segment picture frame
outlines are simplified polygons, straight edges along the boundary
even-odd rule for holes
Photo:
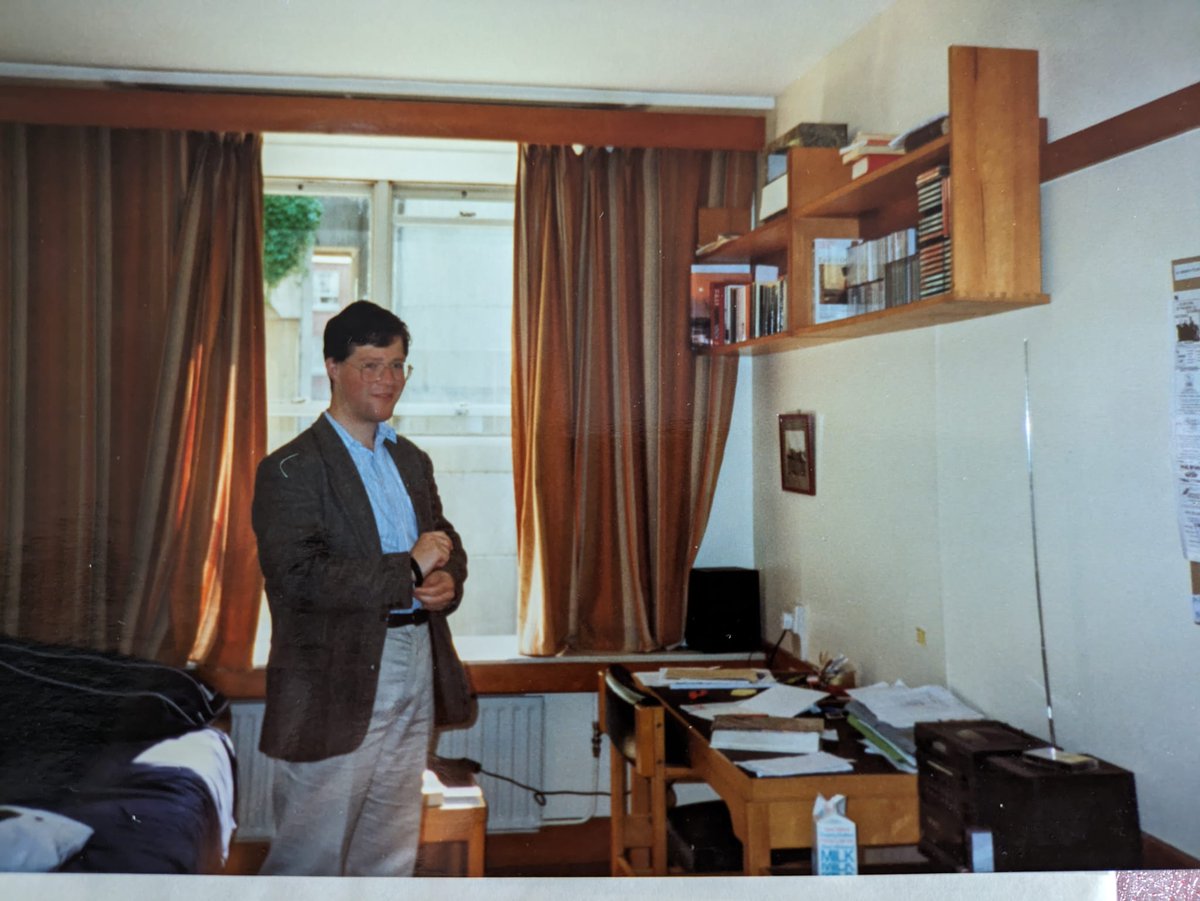
[[[780,459],[782,490],[811,495],[816,495],[815,464],[815,413],[785,413],[779,415]]]

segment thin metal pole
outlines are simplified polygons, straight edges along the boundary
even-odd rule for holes
[[[1057,747],[1052,707],[1042,595],[1040,583],[1040,572],[1037,535],[1031,433],[1030,380],[1029,367],[1029,343],[1027,337],[1024,341],[1024,399],[1026,458],[1029,493],[1029,503],[1032,537],[1033,561],[1036,596],[1047,716],[1049,727],[1049,741],[1053,747]]]

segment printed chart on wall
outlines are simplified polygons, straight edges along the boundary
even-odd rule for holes
[[[1173,289],[1172,312],[1176,331],[1174,381],[1172,402],[1176,485],[1179,524],[1185,557],[1191,562],[1192,607],[1193,621],[1200,625],[1200,256],[1172,261]]]

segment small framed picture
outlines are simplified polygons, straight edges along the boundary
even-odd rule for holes
[[[779,415],[779,431],[782,486],[783,490],[812,495],[816,494],[815,472],[814,413],[786,413]]]

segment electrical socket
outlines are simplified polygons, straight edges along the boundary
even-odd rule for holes
[[[790,631],[793,629],[794,617],[792,612],[785,611],[781,613],[781,630]]]
[[[798,603],[794,608],[791,615],[792,621],[792,632],[797,637],[799,646],[799,655],[803,660],[809,649],[808,626],[806,609],[803,605]]]

